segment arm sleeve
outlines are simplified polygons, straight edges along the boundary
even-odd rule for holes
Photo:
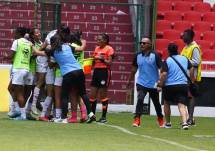
[[[16,51],[18,44],[18,40],[14,40],[12,44],[11,49],[12,51]]]
[[[194,48],[193,50],[192,59],[190,60],[191,64],[195,67],[199,67],[197,66],[199,65],[201,60],[200,51],[198,48]]]

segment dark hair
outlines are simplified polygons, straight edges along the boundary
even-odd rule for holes
[[[169,56],[178,55],[178,46],[174,43],[169,43],[168,48],[168,50]]]
[[[82,35],[82,31],[81,30],[77,30],[73,32],[76,37],[80,39]]]
[[[70,36],[70,43],[74,43],[80,46],[82,45],[82,43],[80,39],[75,33],[71,33]]]
[[[60,38],[63,43],[69,42],[70,40],[70,28],[67,26],[63,24],[62,24],[58,30],[57,29],[57,34],[59,34]]]
[[[62,43],[61,38],[59,34],[55,34],[55,35],[51,37],[50,41],[51,47],[52,50],[50,51],[54,52],[55,50],[59,50],[59,52],[62,48],[61,49]]]
[[[183,32],[185,33],[186,32],[189,37],[189,38],[193,39],[195,35],[194,31],[191,29],[187,29]]]
[[[105,33],[103,33],[99,35],[103,37],[102,38],[106,41],[106,44],[109,44],[110,38],[108,37],[110,36]]]
[[[17,27],[16,29],[16,33],[17,33],[22,37],[24,37],[26,33],[26,28],[24,27]]]

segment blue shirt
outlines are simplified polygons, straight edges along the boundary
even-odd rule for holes
[[[60,68],[60,69],[62,76],[63,76],[68,73],[76,70],[80,70],[82,69],[80,65],[75,58],[72,52],[72,50],[70,46],[66,44],[63,44],[61,48],[63,50],[56,50],[54,51],[54,55],[53,55]]]
[[[158,55],[158,54],[152,51],[147,54],[145,54],[142,52],[138,53],[135,58],[133,62],[133,66],[137,67],[139,71],[139,75],[136,83],[148,88],[156,88],[156,84],[159,78],[159,68],[160,68],[162,63],[161,59]]]
[[[180,68],[176,63],[171,57],[168,57],[166,61],[163,66],[164,71],[167,72],[167,78],[165,82],[166,87],[167,86],[170,85],[187,84],[188,81],[186,77]],[[179,62],[184,69],[186,71],[191,68],[192,65],[191,64],[187,58],[183,56],[179,55],[173,55],[175,56],[171,56],[173,57]]]

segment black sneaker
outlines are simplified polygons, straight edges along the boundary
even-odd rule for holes
[[[35,120],[37,119],[30,114],[26,114],[26,119],[29,120]]]
[[[166,129],[172,128],[172,124],[170,123],[165,123],[164,126],[164,128],[168,128]]]
[[[189,129],[189,127],[187,123],[183,123],[182,125],[182,129],[187,130]]]
[[[188,126],[195,126],[196,124],[195,125],[195,120],[189,119],[187,121]]]
[[[88,116],[88,120],[87,118],[86,123],[93,123],[91,122],[96,121],[96,116],[91,112]]]
[[[105,117],[101,117],[97,122],[102,123],[107,123],[107,121]]]

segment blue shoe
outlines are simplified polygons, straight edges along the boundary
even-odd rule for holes
[[[15,118],[12,119],[17,120],[27,120],[27,119],[21,116],[19,116]]]
[[[8,111],[8,116],[11,118],[15,118],[21,115],[21,113],[17,111],[13,111],[13,113],[11,110],[9,113]]]

